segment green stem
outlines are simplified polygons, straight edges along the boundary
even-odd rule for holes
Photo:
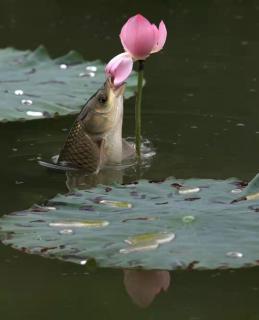
[[[138,81],[136,98],[135,109],[135,136],[136,150],[136,154],[139,161],[141,160],[141,113],[142,93],[143,85],[144,65],[144,61],[139,59],[138,64]]]

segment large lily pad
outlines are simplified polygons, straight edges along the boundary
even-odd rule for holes
[[[247,187],[236,179],[220,180],[195,179],[183,180],[178,180],[171,178],[163,182],[158,182],[142,180],[135,184],[110,186],[99,186],[93,189],[57,196],[51,200],[44,206],[35,205],[31,209],[3,216],[0,221],[1,234],[3,243],[25,252],[82,264],[86,264],[90,260],[94,259],[100,267],[131,268],[141,267],[147,269],[207,269],[248,267],[258,265],[259,257],[259,200],[244,200],[248,189],[257,192],[258,177]]]
[[[50,58],[45,48],[41,45],[34,52],[28,51],[20,51],[12,48],[0,49],[0,121],[13,121],[23,119],[28,120],[47,117],[77,113],[90,96],[104,83],[104,64],[99,60],[88,62],[84,61],[81,55],[73,51],[62,57],[54,59]],[[134,93],[136,81],[136,75],[134,72],[128,81],[126,93],[126,97],[131,97]]]

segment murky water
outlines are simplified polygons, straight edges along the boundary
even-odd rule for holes
[[[245,180],[251,179],[259,170],[259,31],[259,1],[239,0],[153,1],[92,1],[34,1],[2,0],[0,4],[0,47],[13,46],[20,49],[33,49],[41,43],[45,45],[53,57],[64,54],[71,49],[79,51],[89,60],[99,58],[106,61],[122,50],[118,38],[120,27],[125,18],[137,12],[141,12],[156,22],[163,17],[168,27],[169,35],[167,44],[163,53],[152,56],[146,63],[145,75],[147,82],[144,92],[143,119],[143,135],[151,141],[157,155],[143,173],[143,177],[155,179],[173,176],[180,178],[225,178],[235,176]],[[147,274],[108,270],[98,270],[88,274],[82,267],[18,253],[1,245],[0,250],[0,304],[1,316],[5,319],[70,319],[74,317],[84,317],[90,319],[169,319],[258,319],[259,269],[250,270],[211,272],[184,272]],[[36,160],[49,158],[56,153],[73,121],[73,117],[66,117],[61,119],[4,124],[0,125],[1,165],[1,215],[16,210],[26,208],[67,190],[65,175],[48,171],[38,165]],[[134,135],[134,99],[126,100],[124,136]],[[132,171],[123,178],[127,181],[136,178]],[[155,293],[168,287],[167,292],[163,292],[155,298]]]

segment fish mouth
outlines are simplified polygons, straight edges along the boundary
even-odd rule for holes
[[[124,94],[125,89],[126,87],[126,82],[124,82],[118,86],[115,86],[113,83],[111,78],[109,77],[106,81],[105,85],[107,86],[108,91],[111,90],[112,90],[113,94],[117,97],[125,95]]]

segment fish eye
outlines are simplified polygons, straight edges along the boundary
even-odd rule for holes
[[[102,104],[104,104],[107,100],[107,95],[103,94],[102,94],[98,97],[98,101]]]

